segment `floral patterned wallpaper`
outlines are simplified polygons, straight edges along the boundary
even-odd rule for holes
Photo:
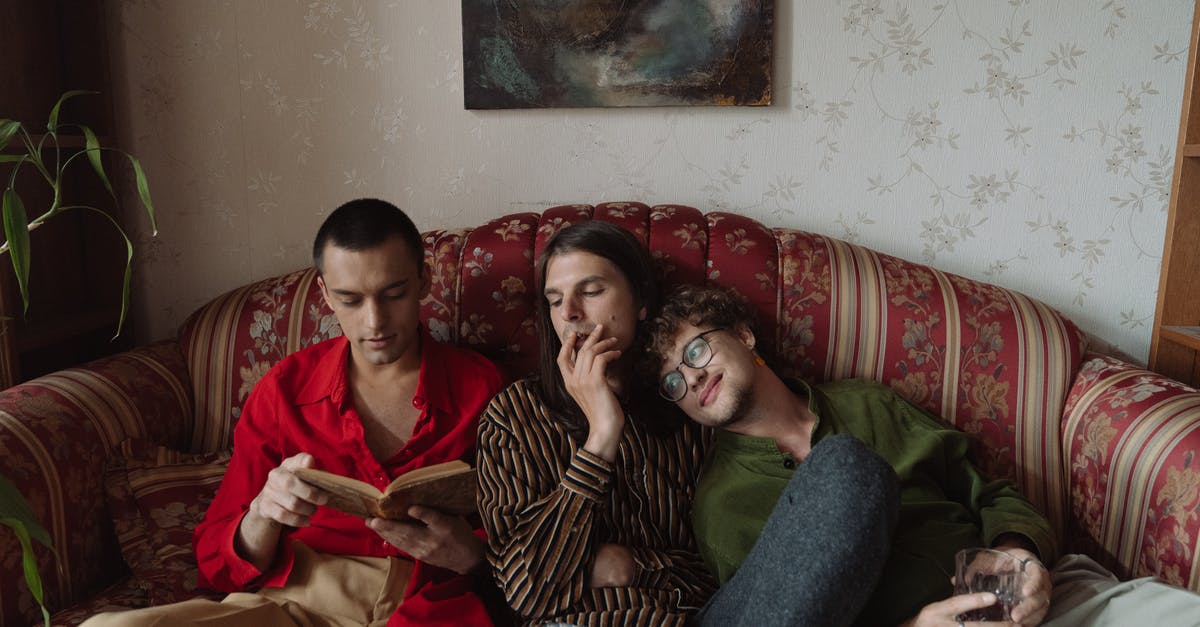
[[[168,337],[191,311],[224,290],[307,265],[311,239],[324,215],[346,199],[373,194],[405,207],[421,229],[474,226],[496,216],[563,203],[621,200],[680,203],[749,215],[768,224],[815,231],[1028,293],[1058,308],[1096,338],[1098,347],[1144,362],[1148,352],[1190,31],[1192,0],[908,0],[779,0],[776,9],[775,105],[765,109],[724,107],[467,111],[462,106],[461,3],[456,0],[122,0],[108,9],[120,141],[143,159],[160,210],[160,234],[152,240],[143,226],[136,242],[136,328],[141,340]]]

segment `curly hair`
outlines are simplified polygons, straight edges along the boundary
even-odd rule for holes
[[[697,327],[723,327],[731,329],[740,324],[746,325],[760,341],[764,338],[758,332],[755,313],[748,301],[734,289],[713,285],[682,285],[672,290],[664,299],[660,312],[649,324],[649,333],[643,356],[641,373],[656,380],[662,363],[678,356],[669,353],[674,350],[675,336],[682,325],[687,324]]]

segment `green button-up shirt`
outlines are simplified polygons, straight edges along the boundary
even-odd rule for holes
[[[1007,481],[992,481],[984,477],[970,460],[968,436],[933,417],[877,382],[862,380],[846,380],[810,387],[802,382],[789,382],[794,392],[809,399],[809,408],[818,418],[812,437],[813,445],[834,434],[851,434],[877,452],[894,468],[900,480],[900,510],[891,553],[876,590],[856,624],[863,625],[893,625],[914,616],[925,604],[950,597],[955,553],[964,547],[989,546],[1003,533],[1017,533],[1031,540],[1046,563],[1055,557],[1054,535],[1046,519]],[[718,431],[699,480],[693,514],[701,555],[722,584],[733,576],[750,551],[797,465],[777,447],[774,440]]]

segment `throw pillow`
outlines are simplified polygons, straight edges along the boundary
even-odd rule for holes
[[[105,483],[109,507],[123,557],[138,584],[148,592],[152,605],[170,603],[194,597],[201,593],[197,588],[196,564],[191,544],[192,533],[214,497],[230,459],[230,453],[188,454],[136,440],[126,440],[111,454],[105,473]]]

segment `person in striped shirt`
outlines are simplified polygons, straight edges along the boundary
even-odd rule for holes
[[[589,220],[563,229],[549,242],[536,264],[539,290],[538,330],[542,351],[540,376],[516,382],[496,396],[481,416],[478,447],[479,507],[488,537],[488,557],[508,602],[526,624],[625,625],[681,625],[711,594],[714,583],[697,552],[689,517],[693,487],[703,457],[701,430],[683,419],[668,423],[653,413],[670,407],[637,389],[632,379],[632,350],[644,320],[655,308],[658,293],[646,248],[630,232],[611,224]]]

